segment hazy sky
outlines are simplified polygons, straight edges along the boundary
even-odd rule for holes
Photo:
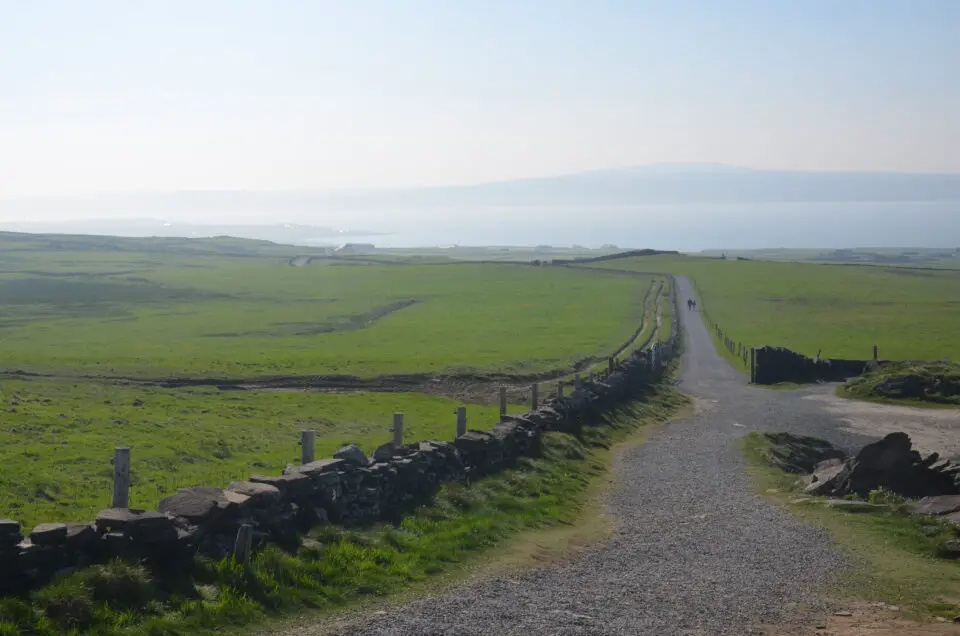
[[[960,0],[538,0],[153,0],[0,0],[0,195],[199,188],[258,189],[358,187],[451,184],[658,162],[705,161],[770,168],[960,171]]]

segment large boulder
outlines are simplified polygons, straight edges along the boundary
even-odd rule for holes
[[[852,461],[848,462],[838,480],[838,487],[833,494],[855,494],[865,498],[871,491],[881,488],[912,498],[953,494],[959,492],[951,476],[924,466],[920,454],[913,449],[909,436],[901,431],[888,435],[879,441],[864,447]]]

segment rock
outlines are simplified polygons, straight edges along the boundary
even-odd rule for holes
[[[363,451],[355,445],[352,444],[341,448],[333,454],[336,459],[341,459],[356,466],[365,466],[370,463]]]
[[[960,512],[951,513],[946,515],[941,516],[940,519],[951,523],[959,527],[960,527]]]
[[[382,445],[375,450],[373,454],[373,460],[376,462],[388,462],[394,456],[394,445],[391,441]]]
[[[957,492],[957,487],[950,476],[921,466],[919,453],[913,450],[909,436],[901,431],[888,435],[879,441],[864,447],[852,461],[848,462],[838,480],[834,494],[856,494],[864,498],[872,491],[881,487],[909,498],[953,494]]]
[[[278,502],[280,498],[280,490],[275,486],[267,484],[245,481],[234,481],[228,486],[227,491],[241,494],[250,498],[252,505],[259,506],[266,506]]]
[[[158,507],[160,512],[185,519],[190,522],[199,524],[213,520],[225,511],[237,503],[232,496],[228,496],[224,490],[218,488],[204,487],[182,488],[176,493],[161,500]],[[236,493],[232,493],[236,497],[244,497]]]
[[[67,526],[63,523],[42,523],[34,528],[29,537],[32,544],[38,546],[53,546],[60,545],[66,542],[67,536]]]
[[[137,527],[143,528],[164,526],[170,524],[170,519],[159,512],[119,508],[103,509],[95,518],[95,527],[102,533],[113,531],[125,531]]]
[[[940,557],[951,559],[960,559],[960,539],[949,539],[944,541],[943,541],[938,550]]]
[[[826,505],[831,508],[853,512],[873,512],[889,510],[889,506],[884,504],[876,504],[858,500],[832,499],[826,502]]]
[[[833,457],[822,461],[816,464],[813,471],[815,473],[820,472],[836,467],[840,467],[844,465],[844,460],[837,457]]]
[[[296,468],[296,472],[309,476],[317,474],[330,472],[334,473],[348,468],[348,462],[340,457],[335,459],[321,459],[301,466]]]
[[[832,615],[839,617],[852,617],[853,613],[849,611],[837,611]]]
[[[311,485],[310,478],[308,475],[296,472],[277,476],[272,476],[254,475],[249,478],[250,482],[270,485],[278,488],[282,496],[294,496],[309,489]]]
[[[74,523],[66,523],[66,528],[67,532],[66,543],[70,548],[76,551],[83,551],[99,538],[97,532],[94,526],[90,524]]]
[[[960,512],[960,495],[940,495],[942,496],[925,497],[917,502],[908,504],[906,510],[912,514],[925,515],[946,515],[956,512]]]
[[[932,468],[932,466],[936,464],[939,459],[939,453],[933,452],[921,461],[917,466],[924,468]]]
[[[805,489],[806,493],[814,495],[830,495],[835,493],[838,487],[840,478],[845,471],[845,464],[841,463],[838,465],[831,465],[820,471],[812,475],[810,484]]]
[[[17,521],[3,519],[5,520],[0,520],[0,537],[9,536],[20,533],[21,526]]]

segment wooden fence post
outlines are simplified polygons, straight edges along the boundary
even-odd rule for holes
[[[305,465],[314,461],[315,459],[315,431],[309,430],[301,430],[300,434],[301,454],[301,465]]]
[[[507,387],[502,385],[499,388],[499,403],[500,413],[501,419],[506,416],[507,410]]]
[[[113,462],[113,483],[112,508],[129,508],[130,471],[130,460],[131,456],[129,447],[116,447]]]
[[[403,445],[404,413],[394,413],[393,420],[393,443],[395,447],[399,447]]]
[[[538,383],[534,383],[531,387],[531,410],[536,410],[538,406],[538,391],[539,387]]]
[[[756,383],[756,375],[757,371],[756,366],[756,347],[751,347],[750,352],[750,383]]]
[[[878,345],[874,345],[873,348],[873,359],[874,361],[878,361]]]
[[[609,373],[613,373],[615,369],[615,359],[611,356],[608,360],[608,371]]]
[[[234,561],[245,566],[249,565],[252,549],[253,527],[251,524],[242,524],[239,528],[236,537],[233,553]]]
[[[558,399],[562,399],[564,396],[563,386],[563,382],[561,379],[557,384],[557,392],[556,394]]]
[[[456,409],[456,435],[459,437],[465,434],[467,429],[467,422],[466,407],[461,406]]]

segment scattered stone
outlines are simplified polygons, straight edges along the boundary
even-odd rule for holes
[[[907,509],[911,514],[924,515],[935,515],[933,516],[945,515],[960,511],[960,495],[940,495],[942,496],[925,497],[917,502],[908,504]]]
[[[852,617],[853,613],[849,611],[836,611],[835,613],[834,611],[834,616],[841,617]]]

